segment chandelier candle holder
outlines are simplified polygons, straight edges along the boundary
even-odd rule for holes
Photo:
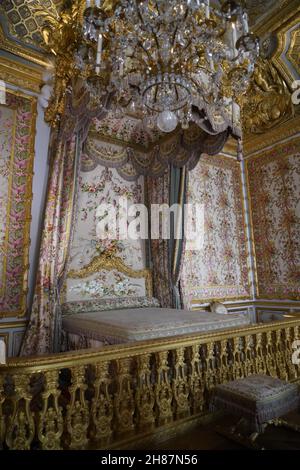
[[[172,132],[179,124],[186,129],[198,111],[210,122],[215,132],[220,131],[222,121],[228,125],[236,136],[241,136],[240,110],[239,105],[241,98],[247,90],[259,52],[259,40],[249,32],[248,15],[239,4],[232,0],[222,2],[205,0],[149,0],[91,1],[87,0],[85,9],[82,34],[85,47],[81,62],[82,66],[91,69],[94,54],[94,72],[105,92],[113,92],[115,109],[124,113],[133,110],[147,122],[153,120],[162,132]],[[95,83],[95,76],[91,82]],[[90,51],[87,55],[86,48]]]

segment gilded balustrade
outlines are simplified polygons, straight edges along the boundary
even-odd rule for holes
[[[300,368],[292,362],[293,342],[299,338],[300,322],[294,320],[262,325],[257,325],[216,333],[191,335],[102,348],[101,350],[86,350],[36,358],[19,358],[9,360],[8,367],[0,367],[0,449],[85,449],[106,448],[151,434],[163,426],[200,416],[208,411],[211,391],[216,384],[258,373],[276,376],[286,380],[300,380]]]

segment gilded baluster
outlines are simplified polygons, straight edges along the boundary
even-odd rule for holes
[[[153,429],[155,425],[155,413],[154,415],[155,397],[154,386],[151,382],[151,367],[150,362],[151,358],[151,354],[145,354],[137,358],[137,375],[138,385],[136,390],[135,399],[137,409],[138,419],[138,429],[144,431]]]
[[[95,365],[95,378],[94,382],[95,394],[91,406],[91,418],[93,425],[93,430],[92,434],[93,440],[99,442],[101,446],[106,445],[110,442],[112,434],[113,406],[113,401],[109,391],[110,380],[109,375],[109,361],[105,361]]]
[[[66,423],[68,432],[70,437],[69,448],[72,449],[86,449],[88,442],[88,435],[87,437],[89,422],[89,411],[87,402],[85,398],[85,392],[87,388],[85,381],[85,366],[77,366],[71,368],[72,378],[72,382],[69,388],[70,396],[70,403],[67,407]]]
[[[256,374],[266,374],[266,356],[264,352],[264,348],[263,335],[262,333],[257,333],[256,335],[255,356],[255,370]]]
[[[131,382],[132,380],[131,370],[132,360],[130,357],[116,361],[117,371],[117,391],[114,398],[114,407],[116,419],[116,430],[118,435],[131,434],[134,430],[134,426],[133,417],[135,409],[135,405]]]
[[[4,442],[5,440],[6,426],[6,418],[3,412],[3,405],[6,399],[4,389],[4,376],[0,375],[0,451],[3,447]]]
[[[205,381],[207,390],[210,391],[216,384],[217,383],[215,361],[215,344],[216,343],[212,342],[206,344],[206,355],[205,360],[206,364],[205,371]]]
[[[287,380],[297,379],[298,375],[297,370],[297,365],[293,364],[293,353],[294,351],[292,346],[294,341],[296,328],[294,327],[290,327],[285,330],[285,340],[284,351],[288,374],[287,372]]]
[[[266,331],[266,362],[267,370],[268,374],[274,377],[277,377],[276,362],[274,347],[273,336],[272,331],[268,331],[267,333]]]
[[[288,372],[287,367],[285,361],[284,345],[283,340],[283,330],[276,330],[275,333],[275,352],[277,371],[277,375],[280,379],[284,380],[288,380]]]
[[[233,368],[233,376],[234,380],[236,380],[240,378],[243,378],[244,374],[243,369],[242,363],[243,364],[241,353],[241,345],[240,343],[241,339],[240,337],[236,337],[234,338],[233,339],[233,365],[232,370]]]
[[[219,378],[220,378],[219,382],[222,383],[228,382],[230,380],[229,373],[229,367],[228,346],[228,341],[226,340],[222,340],[219,344],[219,357],[220,367]]]
[[[30,390],[30,382],[31,376],[24,374],[15,374],[12,376],[14,383],[15,393],[12,399],[13,401],[13,411],[10,417],[7,432],[6,442],[9,449],[14,450],[29,450],[35,434],[35,427],[34,414],[30,409],[30,405],[32,397]]]
[[[41,394],[43,402],[43,410],[39,413],[38,430],[38,437],[43,450],[61,450],[61,438],[63,431],[63,423],[62,410],[57,403],[60,395],[59,384],[59,371],[55,370],[51,370],[44,373],[45,389]]]
[[[188,379],[186,375],[185,352],[185,348],[180,348],[174,351],[173,350],[174,366],[174,375],[172,381],[172,385],[173,393],[175,404],[175,415],[176,419],[181,419],[187,417],[190,413],[189,392]]]
[[[253,339],[252,335],[248,335],[244,337],[245,344],[245,348],[244,355],[245,353],[244,368],[244,373],[245,377],[246,377],[253,374],[254,372],[254,365],[253,356],[254,358],[253,349]]]
[[[191,406],[192,414],[196,414],[202,412],[204,407],[204,381],[202,371],[202,365],[200,362],[200,358],[199,345],[194,345],[189,348],[189,362],[190,366],[189,383],[190,394]]]
[[[164,351],[156,354],[156,368],[157,378],[156,382],[155,391],[156,402],[158,413],[158,424],[163,425],[173,420],[172,401],[172,389],[169,378],[168,373],[169,375],[168,357],[169,351]]]
[[[293,343],[297,341],[299,341],[300,337],[300,326],[296,326],[292,329],[294,330],[294,334]],[[300,365],[298,364],[294,364],[294,366],[296,373],[296,377],[299,378],[300,378]],[[293,354],[295,351],[295,349],[293,349]]]

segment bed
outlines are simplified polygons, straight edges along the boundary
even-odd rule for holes
[[[119,344],[174,336],[192,333],[207,332],[218,330],[230,329],[248,325],[250,320],[246,314],[227,314],[229,315],[216,314],[204,311],[194,311],[149,307],[145,308],[122,309],[85,313],[68,316],[63,318],[63,328],[66,345],[69,350],[99,347],[112,344]]]
[[[127,267],[119,260],[112,262],[112,259],[107,260],[103,259],[92,262],[96,270],[112,270],[118,267],[118,272],[126,273],[132,279],[144,277],[148,287],[144,296],[131,298],[104,298],[96,300],[68,302],[62,306],[63,349],[68,350],[102,347],[106,345],[118,344],[155,339],[195,333],[208,332],[227,329],[232,329],[248,325],[250,321],[249,317],[243,313],[225,314],[213,313],[205,311],[196,311],[160,308],[158,301],[151,296],[152,290],[149,270],[135,271]],[[69,277],[73,279],[83,279],[91,273],[91,266],[80,271],[70,273]]]

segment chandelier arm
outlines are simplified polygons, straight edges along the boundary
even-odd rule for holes
[[[150,62],[152,61],[152,58],[150,53],[148,53],[150,52],[146,50],[143,45],[139,40],[137,44],[144,50],[144,51],[148,57]],[[141,60],[144,64],[146,68],[147,66],[146,62],[142,59]]]
[[[174,84],[175,91],[177,100],[179,99],[179,95],[176,84]]]
[[[157,50],[159,58],[159,62],[162,63],[161,55],[160,50],[160,46],[156,33],[155,34],[152,28],[152,33],[154,37],[155,42],[157,47]]]
[[[176,27],[174,31],[172,43],[173,45],[173,47],[175,47],[175,43],[177,31],[178,31],[178,25],[176,25]]]
[[[160,10],[158,6],[157,1],[155,1],[155,3],[157,10],[158,15],[161,15]]]
[[[137,6],[136,7],[138,16],[139,17],[142,24],[145,25],[144,19],[143,18],[141,14],[139,6]],[[137,5],[137,3],[135,0],[136,5]]]
[[[157,98],[158,88],[158,84],[155,88],[154,102],[157,103]]]

